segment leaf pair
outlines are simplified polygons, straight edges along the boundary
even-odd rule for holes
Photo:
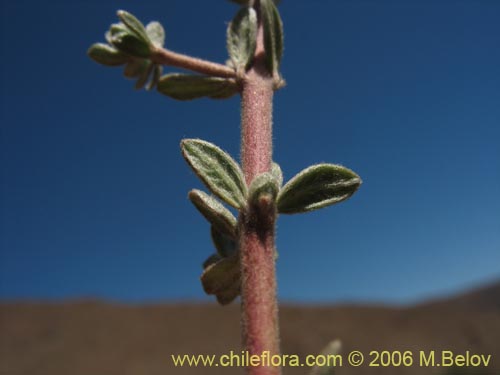
[[[210,229],[213,243],[218,252],[211,255],[203,264],[203,272],[200,279],[205,293],[214,295],[222,306],[232,302],[240,293],[241,275],[241,271],[238,251],[236,219],[219,201],[198,190],[192,190],[189,194],[189,198],[194,205],[212,225]]]
[[[204,270],[201,277],[202,285],[206,293],[215,295],[219,303],[224,305],[233,301],[240,294],[240,267],[237,240],[237,223],[236,219],[219,201],[203,192],[198,190],[192,190],[189,194],[189,198],[194,205],[211,224],[211,234],[213,243],[217,250],[217,253],[211,255],[203,264]]]
[[[240,293],[240,266],[237,240],[238,236],[237,220],[227,208],[215,198],[199,190],[193,190],[188,194],[191,201],[200,212],[211,223],[211,235],[213,243],[217,250],[216,254],[211,255],[204,263],[204,271],[201,277],[201,282],[206,293],[215,295],[219,303],[227,304],[234,300]],[[184,139],[181,144],[182,153],[187,162],[212,193],[230,205],[241,210],[246,204],[247,190],[240,167],[229,155],[216,146],[208,142],[197,139]]]
[[[150,22],[146,27],[133,15],[125,11],[118,11],[118,16],[122,22],[112,25],[106,35],[106,39],[109,44],[97,43],[91,46],[88,51],[88,55],[95,61],[103,65],[110,66],[118,66],[125,65],[124,73],[125,77],[137,79],[135,87],[140,89],[147,85],[147,89],[149,90],[156,86],[160,78],[162,69],[159,65],[153,64],[149,57],[153,48],[160,48],[164,45],[165,35],[164,29],[159,22]]]
[[[258,24],[256,9],[249,7],[249,1],[241,0],[230,0],[243,6],[238,12],[230,24],[227,31],[227,47],[231,62],[235,67],[237,71],[242,71],[250,66],[253,59],[256,48]],[[260,10],[262,18],[264,33],[264,43],[266,58],[266,65],[270,73],[274,75],[278,74],[279,66],[282,58],[284,45],[283,30],[283,24],[278,10],[273,0],[260,0]]]

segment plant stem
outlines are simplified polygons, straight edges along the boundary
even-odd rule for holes
[[[227,78],[235,78],[236,74],[235,70],[227,66],[201,59],[178,53],[162,48],[158,48],[151,54],[151,60],[156,63],[164,65],[168,65],[177,67],[212,76]]]
[[[262,215],[250,206],[246,211],[242,212],[239,219],[240,231],[240,248],[242,280],[241,290],[242,304],[242,328],[244,349],[251,355],[261,355],[268,350],[270,357],[280,354],[279,339],[278,311],[276,293],[275,258],[275,211]],[[272,161],[272,120],[273,78],[264,66],[263,30],[260,24],[258,33],[257,46],[253,66],[244,77],[242,87],[242,126],[241,157],[246,183],[250,184],[255,176],[270,170]],[[261,366],[246,368],[249,375],[280,375],[281,368]],[[259,8],[258,3],[255,8]]]

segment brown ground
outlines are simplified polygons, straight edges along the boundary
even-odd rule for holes
[[[214,354],[240,350],[239,327],[239,306],[224,307],[198,304],[132,306],[97,302],[69,302],[65,303],[0,303],[0,375],[95,375],[244,374],[240,368],[174,368],[170,354],[201,353]],[[454,298],[436,301],[407,308],[363,306],[281,306],[282,351],[303,356],[320,352],[326,343],[335,338],[343,339],[344,354],[354,349],[362,351],[366,357],[371,350],[412,350],[417,358],[420,350],[452,350],[458,353],[468,351],[493,355],[489,374],[500,374],[500,282],[487,288]],[[408,368],[349,368],[345,362],[336,374],[443,374],[442,369],[413,366]],[[283,373],[292,375],[307,374],[306,368],[287,368]]]

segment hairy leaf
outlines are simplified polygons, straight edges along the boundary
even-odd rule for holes
[[[146,84],[147,83],[150,76],[153,71],[154,67],[154,65],[150,60],[146,60],[146,67],[137,80],[134,88],[138,90],[143,88]]]
[[[100,43],[96,43],[91,46],[87,52],[88,56],[98,63],[103,65],[110,66],[119,66],[125,64],[129,59],[129,57],[121,52],[110,46],[106,44]]]
[[[222,259],[207,266],[201,276],[201,280],[204,291],[208,294],[214,294],[221,299],[220,303],[227,304],[239,295],[240,277],[240,268],[238,255],[236,255]]]
[[[144,26],[135,16],[123,10],[118,10],[117,14],[119,18],[127,27],[131,31],[141,40],[148,45],[150,42],[148,35]]]
[[[230,303],[240,295],[240,291],[241,281],[240,281],[233,283],[231,287],[218,292],[216,295],[216,298],[219,304],[224,305],[226,305]]]
[[[275,162],[272,163],[271,172],[275,178],[278,183],[280,189],[283,183],[283,175],[280,165]]]
[[[279,189],[279,185],[274,175],[270,172],[265,172],[255,177],[251,183],[249,189],[249,201],[254,205],[259,205],[260,199],[264,197],[269,199],[270,201],[274,202],[278,193]]]
[[[144,74],[148,69],[150,63],[149,60],[145,59],[133,59],[128,62],[125,67],[124,72],[124,76],[128,78],[137,78]]]
[[[281,18],[275,4],[272,0],[260,0],[264,32],[264,44],[266,56],[266,64],[268,69],[272,74],[277,73],[283,54],[283,26]]]
[[[230,237],[221,233],[213,224],[211,227],[211,237],[214,245],[219,255],[223,257],[227,257],[235,254],[238,250],[236,239],[234,237]]]
[[[146,58],[150,56],[150,49],[148,44],[139,38],[135,34],[128,32],[115,32],[114,34],[112,30],[111,35],[111,43],[119,50],[131,56],[137,57],[141,57]]]
[[[156,87],[159,81],[162,71],[162,66],[160,65],[155,64],[152,77],[146,89],[149,91]]]
[[[361,183],[360,177],[352,171],[339,165],[327,164],[318,164],[305,169],[294,177],[283,187],[278,196],[277,204],[278,206],[278,212],[288,214],[305,212],[314,210],[340,202],[350,197],[359,187]]]
[[[222,256],[216,253],[211,255],[203,262],[202,266],[204,270],[205,269],[209,266],[213,264],[222,259]]]
[[[227,47],[229,55],[235,67],[242,69],[248,67],[252,60],[256,49],[257,31],[257,14],[253,8],[243,7],[238,12],[233,20],[229,25],[227,31]]]
[[[148,36],[150,40],[153,44],[156,47],[160,48],[164,46],[165,38],[165,32],[163,27],[159,22],[153,21],[146,26],[146,31]]]
[[[208,221],[220,232],[234,239],[237,233],[237,221],[233,214],[216,199],[200,190],[194,190],[190,191],[188,197],[193,204]]]
[[[238,92],[238,87],[235,81],[231,79],[194,75],[180,74],[175,73],[171,74],[168,74],[160,78],[157,87],[158,91],[163,94],[178,100],[190,100],[204,97],[217,98],[224,98],[232,96]]]
[[[199,139],[185,139],[181,143],[182,154],[193,170],[209,189],[214,194],[227,203],[235,208],[240,209],[245,206],[247,191],[242,172],[238,164],[225,152],[213,144]]]

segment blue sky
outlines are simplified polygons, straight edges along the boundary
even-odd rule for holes
[[[277,242],[279,297],[285,301],[310,302],[375,301],[405,303],[460,290],[500,278],[500,3],[496,1],[283,1],[280,7],[285,26],[285,54],[281,70],[288,86],[276,94],[274,120],[275,160],[282,165],[286,179],[315,162],[331,162],[346,165],[363,177],[364,185],[352,199],[336,206],[304,215],[279,217]],[[100,67],[85,56],[86,51],[116,19],[116,9],[127,9],[144,21],[159,20],[167,30],[166,48],[221,62],[226,61],[225,29],[237,8],[227,1],[66,1],[38,2],[25,0],[2,2],[2,63],[0,299],[56,299],[89,297],[132,302],[167,300],[212,300],[204,296],[199,281],[202,261],[212,252],[208,225],[187,200],[187,191],[201,186],[180,156],[179,140],[196,136],[213,142],[239,157],[239,100],[176,102],[153,92],[133,92],[133,82],[122,78],[120,69]]]

